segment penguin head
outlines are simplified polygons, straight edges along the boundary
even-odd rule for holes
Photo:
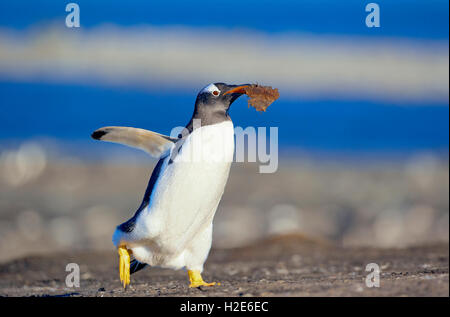
[[[197,110],[214,111],[224,111],[227,113],[229,109],[231,104],[238,98],[245,93],[244,87],[250,84],[238,85],[228,85],[224,83],[212,83],[205,87],[198,93],[195,106]]]

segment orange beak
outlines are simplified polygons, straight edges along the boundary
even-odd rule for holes
[[[246,85],[242,85],[244,86],[239,86],[232,89],[228,91],[223,94],[224,95],[231,93],[236,93],[245,94],[246,92],[245,88],[250,86]]]

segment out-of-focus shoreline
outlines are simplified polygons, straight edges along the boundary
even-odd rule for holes
[[[259,174],[258,163],[234,163],[225,192],[214,221],[214,246],[220,248],[238,247],[264,238],[273,234],[298,233],[314,239],[321,239],[342,246],[403,247],[425,243],[448,242],[449,228],[449,170],[448,153],[437,154],[428,152],[398,159],[363,156],[317,156],[298,152],[296,156],[280,154],[278,172],[271,174]],[[28,143],[18,148],[1,151],[0,159],[0,262],[27,255],[70,250],[108,250],[112,247],[111,236],[115,226],[128,219],[139,206],[155,161],[143,153],[118,147],[124,154],[119,158],[112,153],[92,160],[53,151],[36,143]]]

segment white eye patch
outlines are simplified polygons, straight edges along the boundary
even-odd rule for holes
[[[200,91],[200,93],[206,93],[204,92],[210,93],[216,96],[218,96],[220,94],[220,90],[213,84],[209,84]]]

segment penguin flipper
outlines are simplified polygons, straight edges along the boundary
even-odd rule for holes
[[[107,126],[109,127],[103,127],[93,132],[91,136],[93,139],[121,144],[140,149],[157,158],[161,157],[164,153],[171,149],[174,144],[178,139],[173,138],[158,133],[143,129],[130,127]]]

